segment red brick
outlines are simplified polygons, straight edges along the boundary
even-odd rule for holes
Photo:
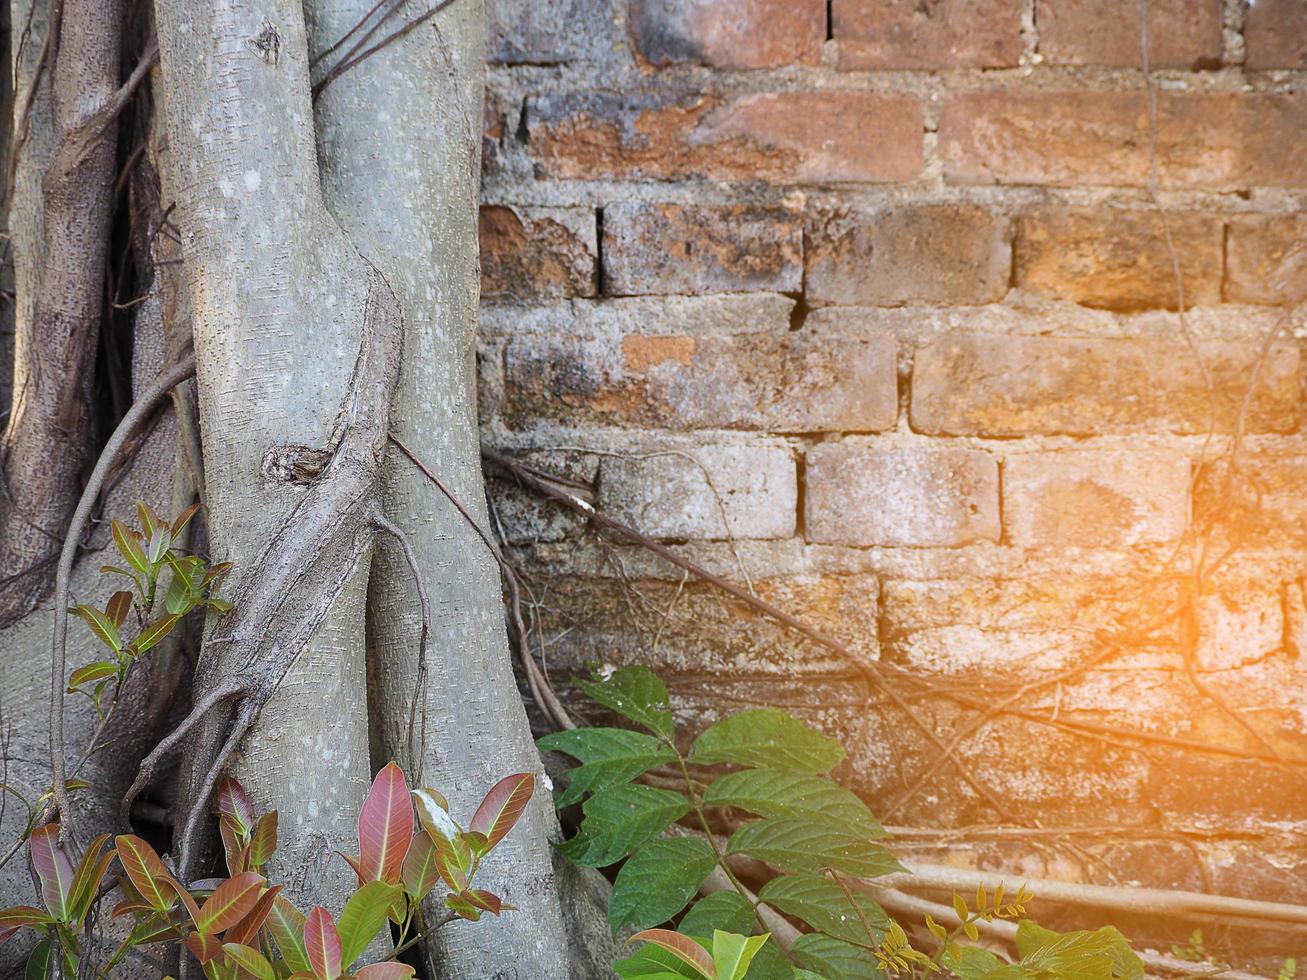
[[[1037,0],[1035,19],[1039,35],[1039,51],[1048,65],[1100,65],[1116,67],[1141,67],[1140,4],[1134,0]],[[1149,56],[1150,68],[1214,68],[1220,65],[1222,50],[1222,0],[1148,0]]]
[[[1245,14],[1246,68],[1250,70],[1307,68],[1307,5],[1300,0],[1259,0],[1254,4],[1249,4]]]
[[[1174,541],[1184,533],[1188,512],[1190,465],[1187,457],[1172,451],[1096,451],[1092,450],[1013,455],[1004,462],[1002,472],[1003,518],[1005,533],[1014,545],[1039,548],[1106,548]]]
[[[1147,431],[1207,432],[1211,421],[1208,388],[1187,346],[1182,341],[1112,338],[1066,338],[1031,336],[955,334],[932,343],[917,353],[913,370],[910,419],[913,430],[930,434],[1017,436],[1032,434],[1093,434]],[[1259,383],[1247,407],[1246,429],[1255,432],[1290,432],[1296,428],[1299,410],[1299,353],[1295,344],[1276,344],[1259,372]],[[1252,368],[1260,356],[1259,343],[1203,342],[1198,345],[1215,387],[1219,429],[1230,429],[1244,399]]]
[[[1011,67],[1019,63],[1022,45],[1020,34],[1020,4],[1014,0],[833,0],[831,8],[834,39],[838,42],[838,65],[845,69],[914,69]]]
[[[999,536],[999,498],[997,465],[987,453],[963,449],[880,449],[855,441],[815,445],[806,455],[805,528],[811,542],[864,546],[919,547],[957,546],[976,541],[996,541]]]
[[[1219,218],[1191,213],[1170,213],[1165,219],[1155,211],[1046,208],[1023,214],[1017,222],[1016,283],[1021,288],[1089,306],[1124,311],[1178,307],[1178,294],[1165,232],[1168,226],[1179,262],[1186,307],[1219,303],[1221,298],[1223,255],[1223,225]]]
[[[894,345],[886,339],[822,337],[790,333],[710,337],[631,334],[590,338],[521,335],[510,339],[506,355],[508,424],[525,429],[541,420],[567,425],[740,429],[785,432],[836,431],[878,431],[894,426],[897,414],[897,385]]]
[[[919,303],[970,305],[999,301],[1007,292],[1011,251],[1008,221],[980,207],[947,205],[897,208],[882,211],[838,213],[810,228],[807,261],[807,299],[814,307],[831,304],[889,306]]]
[[[790,209],[748,204],[716,207],[670,204],[617,204],[604,209],[603,240],[603,263],[606,294],[615,295],[767,291],[798,292],[802,282],[803,229],[800,214]]]
[[[1067,91],[1027,92],[979,91],[959,94],[946,103],[939,125],[939,145],[948,181],[959,183],[1146,186],[1149,174],[1149,115],[1147,97],[1143,92]],[[1307,96],[1301,94],[1199,93],[1159,95],[1158,164],[1161,186],[1225,189],[1241,189],[1253,186],[1307,187]]]
[[[504,205],[483,205],[480,210],[479,228],[480,234],[482,294],[486,298],[530,299],[552,297],[593,296],[597,288],[597,234],[594,214],[589,208],[527,208]]]
[[[694,178],[783,182],[900,181],[915,179],[922,167],[923,116],[920,104],[910,97],[853,91],[752,93],[738,96],[590,93],[541,96],[528,108],[528,148],[541,175],[567,179],[609,178],[667,180]]]
[[[819,61],[825,37],[825,0],[630,0],[630,24],[639,54],[653,65],[700,64],[718,68],[737,69],[771,68],[797,62],[812,63]]]
[[[1230,221],[1227,239],[1227,274],[1224,297],[1230,301],[1276,305],[1297,303],[1307,296],[1307,218],[1296,215],[1260,215],[1237,216]]]

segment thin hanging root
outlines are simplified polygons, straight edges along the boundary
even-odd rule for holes
[[[409,757],[409,770],[417,785],[422,785],[427,742],[427,720],[425,695],[428,679],[428,644],[432,621],[429,595],[414,551],[408,537],[402,529],[387,518],[381,508],[374,504],[369,515],[372,524],[379,530],[392,536],[399,545],[412,573],[420,604],[421,620],[418,667],[410,706],[407,749]],[[418,720],[419,704],[421,713],[420,725]]]
[[[131,832],[130,813],[134,801],[154,777],[159,765],[199,723],[210,710],[233,697],[243,696],[249,693],[249,687],[237,677],[230,677],[218,685],[194,706],[189,714],[173,731],[163,738],[142,762],[136,778],[124,797],[120,808],[119,819],[124,831]]]
[[[178,873],[184,881],[189,880],[190,860],[200,817],[206,812],[209,800],[228,761],[257,718],[261,705],[253,700],[245,700],[235,719],[230,733],[208,771],[190,808],[180,841],[174,848],[178,855]]]

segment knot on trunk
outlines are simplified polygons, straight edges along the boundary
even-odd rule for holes
[[[265,452],[261,462],[261,472],[266,479],[273,482],[307,485],[316,482],[333,456],[332,450],[295,445],[280,445],[271,447]]]

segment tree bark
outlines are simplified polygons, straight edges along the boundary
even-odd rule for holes
[[[405,309],[405,354],[392,412],[392,429],[432,467],[483,525],[488,527],[477,433],[475,354],[479,288],[477,225],[483,85],[483,14],[480,0],[459,0],[331,82],[315,104],[325,200],[364,254],[386,272]],[[454,815],[467,819],[490,784],[512,772],[543,773],[512,673],[497,566],[467,522],[409,460],[392,447],[383,470],[386,513],[409,535],[436,609],[427,684],[419,715],[430,719],[422,765],[426,783],[448,795]],[[474,923],[458,921],[438,932],[427,953],[433,977],[569,977],[567,944],[548,840],[559,835],[550,797],[542,783],[525,817],[483,866],[478,882],[520,910]],[[404,759],[421,621],[410,570],[397,550],[386,544],[374,556],[368,617],[383,750],[389,756]],[[308,0],[312,50],[325,51],[369,13],[373,0]],[[374,40],[431,12],[436,0],[406,3]],[[335,60],[327,56],[317,70],[320,78]]]

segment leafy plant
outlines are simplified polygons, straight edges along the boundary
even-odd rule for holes
[[[560,752],[577,760],[555,802],[561,807],[581,803],[583,817],[577,833],[559,847],[574,863],[599,868],[623,862],[614,879],[608,912],[612,933],[631,928],[645,945],[614,967],[622,977],[650,980],[823,980],[939,975],[975,980],[1138,980],[1143,966],[1116,929],[1057,934],[1023,918],[1017,928],[1018,963],[1007,962],[974,943],[979,940],[978,922],[1023,917],[1031,895],[1023,888],[1014,896],[978,890],[974,907],[955,895],[956,926],[950,931],[927,916],[925,926],[938,945],[933,956],[914,948],[902,926],[890,918],[867,890],[865,881],[905,870],[881,843],[888,835],[860,798],[827,776],[846,754],[839,743],[773,708],[749,710],[730,715],[700,733],[684,754],[678,746],[666,686],[651,670],[624,666],[574,681],[597,702],[644,730],[595,727],[558,732],[537,740],[541,749]],[[766,906],[809,927],[785,953],[769,938],[761,907]],[[738,856],[761,862],[777,872],[754,896],[737,878],[728,859]],[[752,816],[720,844],[708,815],[737,816],[742,812]],[[734,887],[695,898],[716,870]],[[702,833],[676,833],[672,826],[684,818]],[[657,787],[635,781],[657,769]]]
[[[401,769],[393,761],[379,772],[359,813],[359,854],[347,857],[359,881],[337,918],[320,906],[304,914],[262,872],[277,847],[278,819],[275,810],[259,816],[245,790],[233,779],[224,779],[216,792],[216,808],[228,877],[182,884],[148,843],[135,835],[101,836],[74,862],[60,843],[58,823],[36,828],[28,838],[29,856],[39,883],[41,906],[18,906],[0,911],[0,944],[25,927],[43,935],[28,961],[28,978],[52,977],[55,955],[62,957],[65,975],[74,976],[97,942],[89,925],[116,863],[117,884],[124,897],[109,914],[133,919],[130,932],[97,969],[97,976],[110,976],[131,949],[144,943],[173,942],[184,946],[212,980],[395,980],[413,975],[412,968],[393,960],[430,931],[457,917],[478,920],[485,911],[497,915],[513,908],[492,893],[471,887],[480,861],[513,829],[534,789],[531,774],[510,775],[490,789],[465,832],[450,817],[444,797],[429,788],[410,793]],[[391,959],[350,970],[390,921],[396,923],[398,936]],[[432,922],[424,921],[422,903],[443,881],[447,913]]]

